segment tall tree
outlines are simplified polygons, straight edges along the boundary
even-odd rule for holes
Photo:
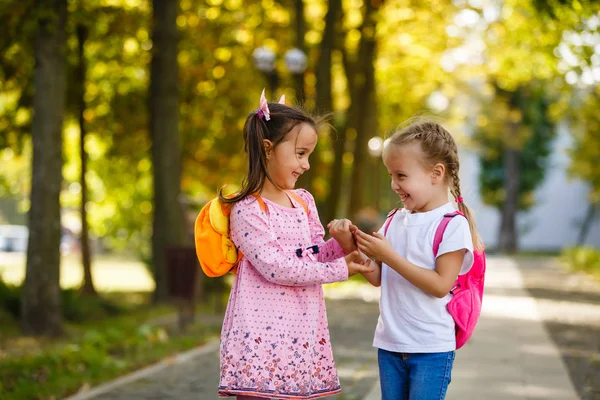
[[[483,150],[481,161],[480,183],[484,201],[498,208],[501,218],[498,246],[501,251],[516,252],[518,247],[517,211],[529,209],[534,203],[533,191],[545,180],[546,162],[551,152],[552,142],[555,136],[555,129],[549,113],[550,100],[544,89],[545,83],[533,84],[520,87],[506,92],[497,87],[491,102],[482,114],[489,122],[476,133],[475,137]]]
[[[80,212],[81,224],[80,243],[83,271],[83,280],[81,289],[84,294],[93,295],[97,295],[93,279],[91,261],[91,255],[89,239],[89,230],[87,210],[88,196],[88,187],[86,178],[88,159],[87,153],[85,148],[86,128],[84,114],[86,109],[85,92],[87,65],[85,55],[85,45],[88,35],[88,29],[81,21],[76,27],[78,57],[77,76],[79,114],[78,116],[80,132],[80,179],[81,193]]]
[[[377,118],[376,101],[375,73],[376,47],[376,31],[379,14],[377,12],[382,5],[383,1],[367,0],[365,4],[365,10],[363,22],[361,29],[361,36],[358,54],[356,61],[354,80],[354,89],[351,94],[351,105],[348,117],[348,129],[354,129],[356,133],[356,138],[354,142],[354,159],[352,166],[350,185],[350,195],[348,213],[352,218],[362,207],[364,202],[363,196],[365,185],[365,173],[368,154],[367,149],[367,144],[370,134],[377,132],[376,123]]]
[[[149,114],[152,145],[153,174],[154,188],[154,212],[152,242],[152,261],[156,287],[154,295],[154,301],[164,301],[167,297],[166,251],[169,247],[183,244],[186,240],[185,221],[180,204],[181,166],[181,152],[179,127],[178,49],[179,35],[176,21],[179,10],[179,2],[170,0],[153,0],[152,21],[152,58],[150,70]]]
[[[570,153],[572,160],[569,169],[570,174],[583,180],[589,184],[590,188],[588,209],[582,222],[577,241],[577,245],[584,245],[593,224],[592,223],[597,216],[600,208],[600,170],[597,165],[600,154],[600,121],[597,116],[597,111],[600,104],[600,88],[596,87],[592,89],[587,94],[579,93],[581,105],[574,112],[573,118],[574,142],[574,146],[570,149]]]
[[[325,26],[323,36],[320,44],[319,55],[316,70],[316,101],[315,103],[317,111],[321,113],[329,113],[333,111],[332,87],[332,54],[336,46],[336,36],[339,31],[338,26],[342,12],[342,4],[341,0],[328,0],[328,8],[325,20]],[[330,134],[331,142],[334,148],[334,153],[340,157],[339,162],[334,161],[334,168],[331,176],[335,179],[339,177],[340,183],[334,182],[330,182],[330,190],[329,197],[322,214],[323,222],[327,223],[335,217],[336,207],[339,202],[341,187],[341,175],[343,151],[345,144],[345,136],[339,135],[337,129],[331,129]],[[311,170],[316,171],[316,167]],[[311,174],[314,176],[315,172]]]
[[[67,15],[67,7],[66,0],[39,0],[37,4],[38,27],[36,36],[35,55],[36,64],[34,81],[35,89],[33,104],[34,113],[32,130],[33,152],[31,196],[31,208],[29,214],[29,234],[25,280],[22,292],[21,320],[23,331],[28,334],[58,335],[62,333],[62,318],[60,308],[60,245],[61,235],[60,202],[59,198],[62,181],[62,132],[66,87],[65,26]]]
[[[295,47],[305,53],[306,53],[305,37],[306,31],[306,23],[304,13],[304,0],[295,0],[295,24],[296,34]],[[299,74],[294,74],[294,82],[296,98],[296,103],[303,103],[305,100],[305,85],[304,72]]]

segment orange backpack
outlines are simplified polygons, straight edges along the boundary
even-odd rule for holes
[[[195,222],[195,226],[194,230],[196,253],[203,271],[208,277],[217,277],[222,276],[230,272],[235,273],[237,265],[244,255],[236,248],[229,235],[229,218],[233,204],[229,203],[222,203],[217,197],[207,203],[201,210]],[[308,216],[308,207],[305,201],[296,194],[290,191],[285,192],[300,204],[301,204]],[[266,213],[267,209],[266,204],[260,196],[255,195],[261,210]]]

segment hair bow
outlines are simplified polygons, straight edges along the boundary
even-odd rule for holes
[[[265,122],[270,120],[270,111],[268,106],[268,102],[265,96],[265,89],[263,89],[263,90],[260,97],[260,106],[258,110],[256,112],[261,120],[264,118]],[[282,95],[279,101],[279,104],[285,104],[285,95]]]

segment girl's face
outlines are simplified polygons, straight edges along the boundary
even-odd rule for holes
[[[420,144],[415,142],[403,145],[395,145],[391,144],[384,157],[384,162],[391,177],[391,189],[398,194],[405,208],[414,212],[423,212],[431,210],[447,202],[447,188],[441,188],[440,182],[443,182],[443,176],[444,170],[439,176],[439,167],[435,168],[426,168],[425,163],[425,156],[421,148]],[[446,193],[446,197],[443,201],[443,193]]]
[[[309,124],[301,123],[296,126],[287,134],[285,139],[274,148],[266,144],[267,148],[267,168],[272,180],[280,187],[285,190],[290,190],[294,188],[297,180],[300,176],[310,168],[309,159],[310,154],[314,151],[317,143],[317,133]]]

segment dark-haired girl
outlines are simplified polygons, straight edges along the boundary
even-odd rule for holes
[[[235,245],[245,255],[240,262],[230,296],[221,334],[221,366],[219,392],[220,396],[236,396],[240,399],[310,399],[334,395],[340,392],[340,385],[332,354],[322,284],[346,280],[348,276],[358,272],[373,272],[370,268],[352,261],[355,248],[348,220],[335,220],[330,225],[331,239],[324,243],[324,233],[312,195],[305,190],[293,190],[299,176],[309,169],[309,158],[317,143],[317,128],[320,123],[303,110],[280,103],[267,103],[263,92],[259,108],[248,115],[244,128],[245,149],[248,156],[248,170],[239,193],[232,197],[219,196],[223,202],[234,203],[230,218],[230,236]],[[258,196],[266,204],[266,212],[260,206]]]

